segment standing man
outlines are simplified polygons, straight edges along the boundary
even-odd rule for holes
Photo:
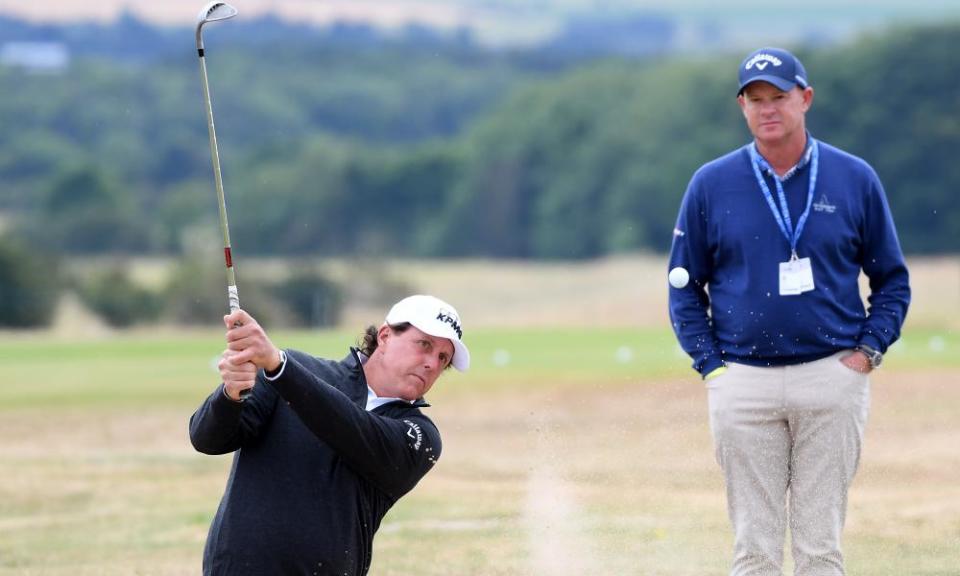
[[[728,510],[735,536],[732,575],[781,575],[785,529],[789,523],[796,576],[844,575],[841,541],[849,487],[857,469],[869,406],[869,373],[880,366],[884,352],[899,336],[910,299],[908,274],[884,191],[874,170],[863,160],[813,138],[806,130],[805,115],[815,98],[802,63],[786,50],[765,47],[750,54],[740,66],[738,101],[754,141],[699,168],[688,185],[678,217],[669,264],[689,270],[690,285],[669,290],[670,317],[679,341],[707,383],[711,429],[727,488]],[[861,269],[870,281],[869,309],[865,310],[857,284]]]
[[[444,370],[451,365],[464,372],[471,362],[458,314],[451,305],[431,296],[415,295],[394,304],[379,329],[370,325],[359,344],[341,361],[322,359],[298,351],[277,349],[254,318],[240,310],[225,317],[227,348],[218,364],[222,382],[191,417],[189,431],[194,448],[208,455],[235,452],[228,484],[210,529],[204,553],[204,576],[283,575],[367,575],[371,562],[373,537],[388,509],[430,471],[441,454],[439,430],[420,410],[428,405],[423,398]]]

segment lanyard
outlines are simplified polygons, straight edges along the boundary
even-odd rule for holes
[[[806,207],[797,223],[796,230],[793,226],[781,179],[772,170],[767,162],[760,156],[754,142],[749,148],[752,167],[758,183],[768,205],[782,233],[790,244],[791,250],[791,260],[797,260],[796,246],[810,213],[818,174],[818,142],[811,138],[809,187]],[[778,209],[771,192],[760,170],[767,170],[771,172],[777,191],[780,208]]]

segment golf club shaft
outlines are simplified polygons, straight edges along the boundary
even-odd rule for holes
[[[198,39],[199,46],[198,51],[209,138],[218,204],[220,225],[223,237],[225,263],[226,265],[229,309],[232,313],[240,308],[239,298],[236,284],[234,267],[233,267],[229,229],[222,179],[218,148],[215,130],[212,106],[209,90],[207,73],[204,54],[201,41]]]

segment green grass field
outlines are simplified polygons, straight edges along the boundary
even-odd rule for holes
[[[475,368],[467,374],[446,374],[431,394],[429,412],[444,433],[445,453],[436,469],[388,515],[377,538],[373,575],[585,575],[725,575],[731,544],[720,474],[712,455],[703,388],[666,328],[516,329],[482,328],[469,333]],[[0,336],[0,355],[6,378],[0,390],[0,575],[173,575],[198,573],[206,532],[224,486],[230,459],[194,453],[185,429],[189,415],[218,382],[213,363],[223,347],[220,330],[152,335],[133,333],[79,341],[31,336]],[[851,496],[845,547],[849,574],[943,576],[960,574],[960,455],[955,447],[960,433],[960,335],[955,331],[917,328],[907,332],[873,380],[873,405],[862,466]],[[345,353],[355,333],[274,333],[276,343],[334,357]]]

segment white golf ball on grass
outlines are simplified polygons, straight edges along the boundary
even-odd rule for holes
[[[675,267],[669,271],[668,278],[670,285],[678,289],[684,288],[689,282],[689,273],[684,267]]]

